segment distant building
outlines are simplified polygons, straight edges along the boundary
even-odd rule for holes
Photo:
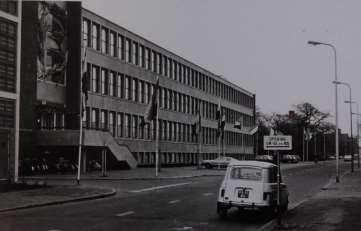
[[[87,85],[89,98],[86,102],[82,124],[84,129],[84,149],[83,162],[87,163],[91,160],[101,160],[100,152],[105,149],[110,153],[108,164],[114,166],[120,162],[126,163],[130,166],[154,165],[155,141],[155,129],[154,124],[141,125],[152,94],[157,76],[160,82],[159,106],[160,156],[162,164],[173,165],[195,164],[198,158],[197,137],[192,134],[191,126],[197,119],[197,107],[201,109],[202,121],[202,158],[216,158],[218,154],[216,110],[219,101],[226,117],[225,136],[225,154],[241,159],[254,156],[253,137],[247,132],[254,127],[255,107],[255,95],[215,74],[92,12],[82,8],[79,2],[23,2],[24,10],[23,43],[27,44],[22,57],[22,119],[21,123],[24,130],[22,141],[24,158],[29,158],[35,154],[56,158],[62,156],[76,162],[79,136],[79,115],[81,111],[80,97],[81,93],[80,87],[83,71],[87,71],[90,77],[89,81],[83,81]],[[242,130],[237,129],[233,126],[238,119],[242,119]],[[81,64],[85,56],[86,64],[83,68]],[[61,21],[58,17],[64,17]]]
[[[8,0],[0,1],[0,180],[7,180],[16,181],[18,177],[18,169],[19,125],[20,76],[20,72],[21,36],[21,1]]]

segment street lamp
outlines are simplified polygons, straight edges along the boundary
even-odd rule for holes
[[[336,83],[335,86],[335,127],[336,125],[335,132],[335,144],[336,164],[336,183],[340,182],[339,181],[339,140],[338,121],[338,88]],[[326,46],[331,47],[334,53],[334,69],[335,81],[337,81],[337,55],[335,46],[334,46],[331,44],[314,41],[308,41],[308,44],[316,46],[317,45],[322,45]]]
[[[353,137],[352,120],[352,99],[351,88],[350,84],[349,84],[345,82],[337,81],[333,81],[332,83],[336,85],[343,85],[348,87],[349,89],[349,100],[347,101],[345,101],[345,103],[349,103],[350,107],[350,128],[351,144],[351,172],[354,172],[354,161],[353,144]]]
[[[359,125],[360,125],[358,121],[360,120],[357,120],[357,143],[358,153],[357,151],[358,155],[358,168],[360,168],[360,153],[359,148],[360,150],[359,145],[359,138],[360,140],[359,133]],[[358,103],[357,105],[357,113],[353,113],[351,114],[356,115],[360,117],[361,115],[359,112],[358,107]],[[355,103],[357,103],[356,101]]]

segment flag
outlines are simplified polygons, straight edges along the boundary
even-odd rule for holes
[[[216,114],[216,120],[218,120],[219,121],[221,117],[221,107],[220,100],[219,100],[217,109]]]
[[[221,119],[218,121],[218,127],[217,134],[218,138],[219,136],[223,137],[224,130],[225,126],[226,119],[225,115],[222,115]]]
[[[304,130],[304,135],[305,137],[303,138],[307,141],[311,140],[313,135],[309,128],[305,129]]]
[[[197,110],[198,117],[196,121],[192,124],[192,137],[198,135],[201,129],[201,115],[199,110]]]
[[[240,129],[241,130],[243,126],[243,119],[241,116],[236,122],[235,120],[234,128]]]
[[[158,108],[157,101],[158,94],[159,82],[159,78],[157,78],[157,79],[152,96],[150,104],[148,106],[144,119],[144,121],[142,121],[143,124],[150,123],[150,121],[152,121],[156,119],[157,113],[157,106]]]
[[[84,97],[81,97],[82,109],[82,116],[84,116],[86,105],[86,103],[88,99],[88,93],[89,87],[90,75],[89,74],[90,70],[86,70],[86,60],[87,50],[85,47],[84,54],[82,61],[82,78],[81,76],[82,85],[81,90]]]
[[[249,131],[250,136],[251,135],[254,135],[258,130],[258,126],[257,125]]]

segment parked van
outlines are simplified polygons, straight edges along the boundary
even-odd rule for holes
[[[228,166],[225,176],[220,188],[217,204],[217,212],[221,218],[226,217],[228,209],[235,207],[242,209],[243,208],[256,209],[265,211],[271,213],[275,213],[277,206],[277,173],[278,169],[277,166],[271,163],[258,161],[240,161],[236,160],[231,162]],[[286,186],[283,182],[281,177],[280,198],[280,210],[284,212],[287,210],[288,204],[288,191]]]

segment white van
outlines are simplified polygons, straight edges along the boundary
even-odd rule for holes
[[[241,208],[261,209],[269,212],[274,213],[277,207],[277,166],[271,163],[258,161],[240,161],[236,160],[231,162],[228,166],[225,176],[220,188],[217,204],[217,212],[220,217],[225,217],[229,208],[236,207]],[[280,211],[286,211],[288,206],[288,193],[286,185],[281,180],[280,195]]]

